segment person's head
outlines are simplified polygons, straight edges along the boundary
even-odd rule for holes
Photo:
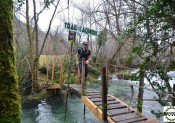
[[[87,42],[83,42],[83,47],[84,49],[88,49],[88,43]]]

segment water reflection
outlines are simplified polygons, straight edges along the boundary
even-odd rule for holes
[[[52,112],[52,107],[51,106],[47,104],[45,100],[43,100],[43,102],[42,100],[40,104],[38,104],[38,108],[36,110],[36,114],[37,116],[35,121],[38,123],[46,123],[53,122],[51,123],[55,122],[53,120],[53,118],[54,120]]]

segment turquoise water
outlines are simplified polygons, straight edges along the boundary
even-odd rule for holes
[[[35,102],[27,104],[27,103],[22,106],[22,123],[97,123],[99,122],[94,115],[90,113],[90,111],[86,109],[86,112],[85,117],[84,119],[83,110],[83,105],[80,99],[75,96],[69,97],[68,103],[68,107],[66,119],[64,114],[65,112],[65,95],[60,95],[58,96],[53,97],[40,101],[42,102]]]
[[[65,112],[65,94],[59,95],[58,94],[54,96],[43,100],[42,100],[38,102],[26,103],[22,105],[22,123],[99,123],[98,119],[86,108],[86,113],[84,119],[83,110],[83,104],[79,98],[75,96],[69,96],[67,114],[66,119],[64,114]],[[136,102],[133,98],[133,100],[130,99],[131,88],[127,85],[131,83],[128,81],[124,81],[121,80],[117,81],[113,81],[109,82],[109,87],[108,91],[111,95],[115,96],[135,108],[136,106]],[[162,107],[157,103],[153,101],[144,101],[143,112],[146,116],[153,118],[155,118],[155,116],[154,115],[150,113],[152,109],[153,110],[157,111],[158,110],[162,111]],[[151,99],[156,95],[152,92],[145,90],[144,93],[144,98]],[[101,89],[100,84],[92,84],[94,85],[90,85],[90,87],[94,88],[101,91]],[[137,97],[138,92],[138,88],[134,86],[134,97]]]

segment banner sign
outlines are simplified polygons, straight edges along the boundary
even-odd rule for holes
[[[74,24],[67,22],[65,22],[64,25],[65,28],[68,29],[72,31],[84,33],[84,34],[97,36],[98,31],[85,27],[83,27],[79,25]]]

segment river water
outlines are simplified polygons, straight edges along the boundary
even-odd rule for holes
[[[54,96],[37,102],[32,102],[26,103],[22,105],[22,123],[99,123],[98,119],[87,109],[86,110],[85,118],[84,119],[83,110],[83,104],[79,98],[75,96],[69,96],[67,114],[66,119],[64,114],[65,112],[65,97],[67,97],[63,94],[58,94]],[[129,104],[134,108],[136,108],[136,103],[135,99],[131,100],[130,98],[131,90],[130,86],[127,86],[132,83],[130,81],[122,80],[116,80],[114,81],[110,81],[109,84],[109,88],[108,92],[112,95]],[[143,106],[143,113],[147,116],[152,118],[156,118],[155,117],[151,112],[152,110],[156,111],[160,110],[161,111],[164,109],[157,102],[153,101],[144,101]],[[144,98],[147,99],[153,99],[154,96],[156,96],[153,91],[144,90]],[[89,86],[96,89],[101,90],[100,83],[95,84]],[[138,87],[134,85],[134,97],[137,97],[138,91]],[[162,119],[159,120],[162,121]]]

